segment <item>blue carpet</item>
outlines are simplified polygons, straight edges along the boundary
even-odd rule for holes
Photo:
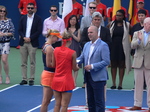
[[[16,86],[11,88],[3,91],[0,91],[0,112],[39,112],[42,99],[42,86],[22,86],[18,85]],[[106,107],[108,106],[112,108],[115,108],[115,106],[121,106],[132,107],[133,105],[133,101],[134,91],[116,90],[107,90],[107,94]],[[81,88],[78,89],[73,92],[73,93],[71,101],[69,107],[81,105],[82,106],[86,105],[85,104],[85,96],[84,92],[85,90]],[[146,100],[146,93],[148,92],[143,92],[143,107],[147,107]],[[54,105],[55,102],[53,100],[49,106],[49,112],[52,112]],[[86,112],[87,110],[83,111]],[[80,112],[79,110],[78,112]],[[81,112],[83,112],[82,110]]]

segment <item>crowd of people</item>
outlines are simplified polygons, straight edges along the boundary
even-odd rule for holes
[[[75,87],[79,69],[83,66],[83,71],[86,97],[86,101],[89,112],[105,112],[106,90],[106,86],[108,78],[108,67],[111,67],[112,86],[110,88],[119,90],[123,89],[123,83],[124,73],[128,74],[133,67],[134,70],[135,91],[134,94],[134,106],[129,110],[141,110],[142,104],[142,89],[147,87],[147,103],[150,112],[150,78],[149,74],[150,70],[149,54],[150,46],[150,19],[148,10],[144,9],[144,0],[137,0],[136,24],[133,27],[127,20],[128,15],[126,10],[123,6],[117,11],[114,20],[112,17],[113,7],[107,9],[106,5],[102,4],[100,0],[97,0],[88,4],[89,15],[82,17],[83,12],[82,5],[75,0],[72,0],[73,6],[73,10],[68,16],[66,21],[57,16],[58,7],[54,5],[51,5],[49,11],[51,15],[42,22],[41,17],[36,14],[37,8],[36,0],[25,2],[27,0],[20,0],[18,7],[21,15],[20,18],[18,31],[19,33],[19,44],[21,59],[21,63],[22,79],[19,85],[24,85],[29,83],[30,86],[34,85],[36,62],[36,51],[39,45],[39,41],[38,39],[41,33],[45,38],[45,42],[42,49],[42,56],[44,69],[41,75],[41,84],[43,87],[43,98],[41,108],[41,112],[47,112],[48,106],[50,103],[53,93],[56,100],[54,110],[54,112],[66,112],[72,95],[72,91]],[[6,84],[10,83],[8,56],[10,48],[10,41],[14,34],[14,26],[11,19],[7,18],[7,11],[6,7],[1,5],[0,8],[0,60],[3,64],[6,77]],[[30,60],[30,74],[29,79],[27,73],[28,63],[28,56]],[[2,66],[0,63],[0,84],[2,84]],[[116,84],[116,79],[117,73],[119,76],[119,85]],[[103,24],[108,19],[108,25]],[[133,65],[131,61],[133,55]]]

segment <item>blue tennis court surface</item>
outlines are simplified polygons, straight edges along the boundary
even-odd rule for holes
[[[42,99],[42,86],[25,86],[15,85],[0,91],[0,112],[40,112],[40,110]],[[109,90],[108,88],[107,93],[106,108],[106,112],[129,112],[129,111],[128,109],[133,106],[133,101],[134,91],[128,90]],[[72,98],[68,109],[68,112],[88,112],[88,111],[85,107],[85,90],[81,88],[77,87],[73,92]],[[147,109],[146,98],[146,96],[147,92],[143,92],[143,109]],[[53,112],[53,111],[55,100],[53,97],[51,103],[49,106],[49,111],[47,112]],[[146,112],[146,110],[142,110],[139,112]],[[134,111],[130,111],[131,112],[136,112]]]

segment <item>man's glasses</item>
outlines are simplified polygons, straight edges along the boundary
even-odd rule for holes
[[[96,7],[88,7],[91,9],[96,9]]]
[[[0,10],[0,12],[7,12],[4,10]]]
[[[34,7],[27,7],[27,9],[32,9],[33,11]]]
[[[49,10],[52,12],[56,12],[58,10]]]

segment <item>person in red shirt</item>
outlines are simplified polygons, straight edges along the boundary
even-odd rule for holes
[[[136,18],[137,22],[140,22],[138,18],[137,13],[140,9],[142,9],[146,11],[146,17],[149,17],[149,11],[145,9],[144,8],[144,0],[138,0],[137,3]]]
[[[54,91],[55,103],[54,112],[67,112],[67,110],[69,103],[71,99],[72,93],[72,91],[75,87],[74,79],[72,74],[72,70],[76,71],[80,69],[79,68],[77,65],[76,60],[77,55],[75,51],[69,48],[70,44],[71,46],[72,39],[72,35],[66,31],[63,33],[63,37],[62,39],[63,43],[61,47],[56,47],[54,50],[52,58],[52,63],[55,68],[55,72],[52,83],[52,88]]]
[[[65,27],[69,26],[68,25],[68,21],[71,15],[76,15],[79,21],[81,15],[82,17],[83,14],[83,9],[82,5],[75,0],[72,0],[73,6],[73,10],[68,14],[66,18],[68,19],[65,19]]]
[[[34,12],[35,11],[36,12],[37,5],[36,5],[36,1],[34,0],[20,0],[19,5],[18,4],[19,11],[21,15],[26,15],[27,13],[27,8],[26,8],[28,4],[29,3],[33,3],[35,6]]]
[[[81,18],[79,17],[83,15],[83,8],[81,4],[77,2],[75,1],[77,0],[72,0],[73,5],[73,9],[71,13],[71,15],[76,15],[79,20]]]
[[[101,13],[104,19],[105,22],[107,16],[106,9],[107,11],[107,6],[100,2],[102,0],[96,0],[97,6],[97,11]]]

